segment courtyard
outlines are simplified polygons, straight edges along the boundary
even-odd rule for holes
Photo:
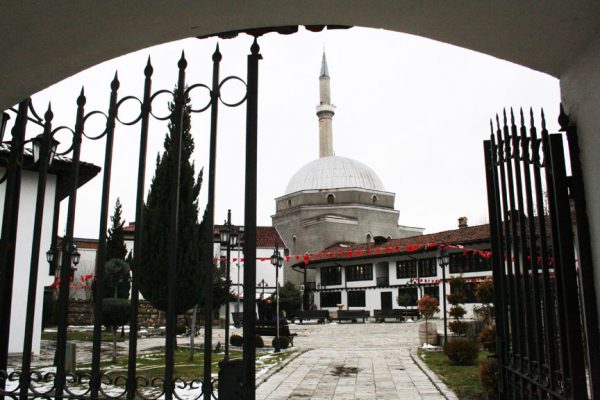
[[[454,395],[417,357],[419,323],[367,323],[290,324],[290,330],[297,334],[293,347],[282,351],[281,355],[274,356],[270,347],[259,349],[257,356],[256,398],[265,400],[288,399],[457,399]],[[76,338],[78,370],[89,367],[91,351],[91,341],[85,339],[90,327],[70,327],[70,333]],[[121,372],[126,361],[128,342],[119,340],[117,344],[119,363],[109,364],[111,341],[103,341],[103,368],[112,368],[115,374]],[[141,359],[148,360],[164,346],[164,337],[141,337],[138,342],[138,349]],[[35,360],[36,369],[49,371],[54,351],[54,340],[44,339],[42,343],[42,353]],[[214,328],[213,344],[224,343],[224,329]],[[183,353],[188,351],[184,348],[189,344],[189,337],[181,337],[177,339]],[[204,333],[202,328],[196,338],[196,346],[200,346]],[[197,353],[196,359],[199,364],[197,371],[201,373],[202,355]],[[232,346],[232,358],[240,357],[239,349]],[[231,326],[231,334],[241,334],[242,329]],[[187,394],[195,398],[200,393],[196,390]],[[184,362],[190,373],[196,368]],[[217,376],[216,360],[220,358],[216,356],[213,377]],[[44,334],[46,338],[52,335],[52,330],[47,330]],[[269,347],[271,337],[264,337],[265,343]]]

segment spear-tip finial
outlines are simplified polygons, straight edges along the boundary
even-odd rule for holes
[[[496,119],[497,129],[499,132],[500,128],[500,122],[498,113],[496,113]]]
[[[523,109],[524,108],[520,107],[520,118],[521,126],[525,126],[524,115]]]
[[[260,46],[259,46],[257,41],[257,37],[254,37],[253,43],[251,46],[251,54],[255,55],[258,54],[260,50]]]
[[[178,63],[179,70],[180,69],[185,69],[187,66],[187,60],[186,60],[184,51],[182,50],[181,58],[180,59]]]
[[[150,77],[153,73],[153,67],[151,63],[151,58],[149,54],[148,56],[147,63],[144,69],[144,73],[146,77]]]
[[[214,62],[220,62],[222,59],[222,54],[220,53],[219,44],[218,42],[217,42],[215,50],[212,56],[213,63]]]
[[[46,121],[48,122],[52,120],[53,118],[53,112],[51,106],[51,102],[48,102],[48,106],[47,111],[46,111],[44,116]]]
[[[77,105],[81,107],[86,104],[86,100],[84,92],[84,87],[82,86],[79,96],[77,100]]]
[[[507,124],[507,117],[506,108],[503,108],[503,120],[505,127]]]
[[[541,110],[541,121],[542,129],[544,129],[545,131],[546,127],[545,114],[543,108]]]
[[[120,84],[120,83],[118,79],[118,71],[115,71],[115,74],[112,82],[111,83],[111,88],[114,92],[115,91],[119,88]]]
[[[532,107],[530,107],[530,126],[533,127],[534,127],[534,115]]]
[[[511,125],[515,125],[515,122],[514,111],[512,107],[510,107],[510,113]]]

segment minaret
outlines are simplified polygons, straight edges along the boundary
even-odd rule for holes
[[[332,123],[332,119],[335,113],[335,106],[331,105],[330,82],[325,52],[323,54],[321,68],[319,79],[320,87],[320,104],[316,107],[316,111],[319,121],[319,157],[329,157],[334,155],[333,150]]]

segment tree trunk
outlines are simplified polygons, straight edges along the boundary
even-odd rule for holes
[[[428,319],[426,315],[425,317],[426,334],[425,342],[428,346],[429,345],[428,340]]]
[[[190,329],[190,349],[188,359],[189,361],[193,361],[194,357],[194,345],[195,333],[196,321],[197,309],[197,305],[195,305],[193,309],[191,324]]]
[[[113,337],[112,356],[112,363],[116,363],[117,362],[116,353],[116,347],[117,339],[116,341],[117,333],[117,328],[116,326],[112,328],[113,332]]]

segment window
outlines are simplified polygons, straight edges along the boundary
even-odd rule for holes
[[[417,276],[417,260],[414,260],[410,260],[396,261],[397,269],[397,278],[412,278]]]
[[[376,195],[373,195],[372,198],[372,204],[375,205],[377,204],[378,198]]]
[[[373,280],[373,268],[372,264],[367,264],[365,265],[358,265],[350,266],[346,267],[346,282],[355,281]]]
[[[334,204],[334,202],[335,196],[332,194],[328,194],[327,197],[327,204]]]
[[[451,273],[463,273],[474,272],[491,271],[491,265],[490,260],[484,258],[479,255],[474,254],[470,253],[466,254],[462,253],[454,253],[450,254],[449,271]]]
[[[438,286],[425,286],[424,289],[424,295],[427,295],[433,297],[437,299],[439,304],[439,295],[440,291]]]
[[[477,284],[472,282],[466,282],[458,287],[452,284],[450,286],[450,293],[464,292],[465,297],[464,304],[474,303],[478,303],[475,295],[477,287]]]
[[[332,267],[326,267],[321,269],[321,286],[334,285],[341,285],[341,267],[337,266]]]
[[[362,290],[360,291],[350,291],[347,293],[348,297],[348,307],[366,307],[365,292],[366,291]]]
[[[291,199],[288,199],[287,203],[288,207],[291,207],[292,204]]]
[[[417,298],[417,288],[411,287],[400,287],[398,290],[398,300],[399,300],[398,304],[402,307],[412,307],[416,306]]]
[[[341,292],[337,291],[339,292],[321,292],[320,297],[320,306],[323,307],[335,307],[338,305],[336,304],[341,304]]]
[[[437,257],[432,257],[434,258],[430,258],[422,259],[418,260],[419,277],[429,277],[437,275]]]

